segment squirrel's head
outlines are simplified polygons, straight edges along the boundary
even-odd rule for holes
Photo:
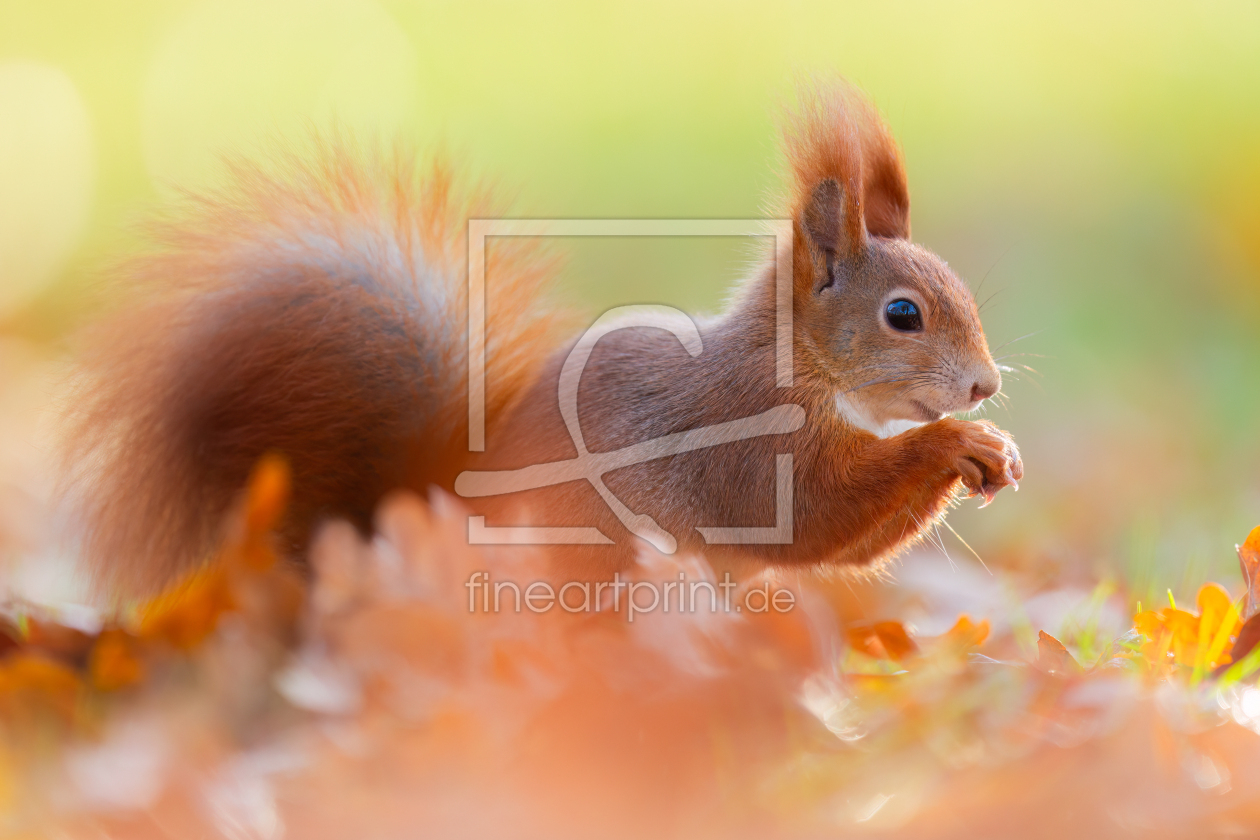
[[[1000,373],[989,352],[972,293],[938,256],[910,242],[909,197],[899,148],[874,107],[850,85],[840,82],[804,90],[799,109],[790,115],[785,134],[787,155],[792,171],[794,316],[797,343],[814,375],[836,389],[837,405],[851,423],[879,434],[898,431],[908,423],[930,422],[952,412],[972,410],[1001,389]]]

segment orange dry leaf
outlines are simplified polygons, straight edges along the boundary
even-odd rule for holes
[[[242,582],[236,578],[242,573],[250,579],[270,569],[275,563],[276,553],[271,543],[271,531],[280,520],[288,500],[290,485],[288,463],[279,455],[267,455],[261,459],[251,474],[237,522],[237,532],[210,567],[188,577],[140,609],[139,635],[143,638],[164,640],[180,650],[190,650],[200,644],[213,630],[222,614],[239,607]]]
[[[5,719],[12,719],[23,714],[37,714],[42,710],[51,710],[67,721],[72,719],[82,682],[77,674],[65,664],[38,653],[17,652],[0,661],[0,708]]]
[[[846,630],[847,641],[853,648],[875,658],[899,661],[918,652],[918,647],[899,621],[880,621],[871,623],[863,623],[849,626]]]
[[[1170,607],[1158,610],[1145,611],[1136,615],[1134,619],[1135,628],[1144,635],[1153,640],[1161,638],[1165,633],[1176,640],[1178,644],[1186,645],[1193,644],[1197,638],[1198,617],[1188,612]]]
[[[766,648],[773,648],[773,658],[781,664],[798,665],[810,661],[815,654],[815,643],[807,623],[801,619],[801,614],[797,611],[782,613],[772,611],[756,616],[758,628],[774,643]]]
[[[1242,545],[1236,546],[1243,578],[1247,588],[1243,617],[1249,618],[1260,610],[1260,526],[1256,526],[1250,533]]]
[[[287,506],[291,490],[290,471],[286,460],[278,454],[269,454],[262,457],[255,467],[248,482],[243,517],[243,530],[236,553],[243,565],[254,571],[262,571],[271,567],[275,563],[276,555],[270,541],[272,532],[278,524]]]
[[[1039,631],[1038,638],[1038,658],[1036,664],[1039,669],[1047,673],[1059,676],[1071,676],[1080,674],[1083,670],[1063,644],[1057,639],[1044,631]]]
[[[203,641],[214,628],[221,614],[232,609],[235,605],[224,568],[220,567],[195,573],[141,608],[138,635],[145,639],[163,640],[180,650],[191,650]]]
[[[1135,628],[1148,640],[1141,648],[1143,660],[1152,668],[1155,676],[1166,676],[1176,672],[1196,681],[1221,665],[1231,662],[1231,649],[1242,624],[1241,619],[1228,594],[1219,584],[1209,583],[1200,588],[1197,599],[1199,615],[1171,607],[1156,611],[1144,611],[1134,617]]]
[[[138,656],[135,639],[121,629],[109,629],[101,633],[91,651],[88,663],[88,672],[93,687],[101,691],[113,691],[140,682],[144,676],[144,667]]]
[[[938,637],[938,641],[943,643],[960,651],[979,646],[987,639],[990,631],[990,625],[987,619],[974,623],[967,615],[963,614],[958,619],[954,626],[942,636]]]
[[[16,624],[7,617],[0,616],[0,656],[3,656],[11,650],[20,647],[23,634]]]
[[[1200,614],[1197,643],[1193,665],[1196,680],[1206,672],[1231,661],[1230,652],[1233,639],[1242,625],[1242,620],[1227,592],[1217,583],[1206,583],[1200,590],[1197,598]]]
[[[50,620],[45,620],[28,617],[22,624],[23,633],[19,643],[24,649],[41,651],[54,658],[68,661],[75,660],[80,661],[94,642],[92,636],[79,630],[62,625]]]
[[[1230,652],[1230,661],[1237,662],[1249,653],[1260,641],[1260,615],[1254,615],[1249,618],[1238,632],[1235,644]]]
[[[279,454],[271,453],[263,456],[255,467],[248,482],[248,501],[245,520],[247,531],[254,533],[266,532],[275,528],[287,505],[290,493],[290,476],[287,461]]]

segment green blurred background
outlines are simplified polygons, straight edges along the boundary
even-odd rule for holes
[[[915,238],[938,252],[988,298],[983,315],[992,346],[1035,333],[997,352],[1040,371],[1007,382],[1010,407],[990,414],[1021,441],[1029,473],[1023,490],[978,513],[969,502],[950,521],[986,559],[1051,579],[1117,577],[1139,596],[1168,587],[1187,598],[1206,576],[1237,583],[1233,547],[1260,518],[1260,9],[1256,3],[835,3],[413,3],[384,0],[216,0],[205,2],[0,1],[0,323],[6,352],[59,353],[70,328],[91,316],[92,271],[126,244],[125,226],[181,187],[212,185],[220,153],[259,149],[335,118],[355,131],[443,146],[510,188],[521,215],[569,217],[749,217],[763,214],[778,185],[773,112],[800,72],[842,72],[871,93],[903,143],[910,176]],[[748,268],[749,244],[729,240],[573,241],[560,293],[593,309],[626,302],[668,302],[694,311],[718,309],[728,284]]]

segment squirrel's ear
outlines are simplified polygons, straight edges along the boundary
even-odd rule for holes
[[[798,290],[817,290],[836,284],[843,260],[863,252],[868,236],[910,238],[909,199],[900,150],[877,110],[861,92],[840,78],[829,82],[805,84],[798,90],[798,106],[785,111],[784,148],[793,178],[792,207],[797,244],[793,252]]]
[[[797,256],[798,288],[816,292],[836,284],[841,270],[840,261],[857,252],[864,246],[865,230],[861,224],[846,224],[846,217],[860,212],[860,208],[846,201],[846,190],[835,178],[826,178],[816,184],[801,209],[798,224],[798,235],[805,236],[807,248],[798,250]]]
[[[802,226],[814,245],[823,251],[834,251],[840,248],[843,190],[834,179],[825,179],[814,188],[808,202],[802,211]]]
[[[910,239],[910,206],[907,182],[901,152],[887,125],[869,101],[862,100],[862,151],[863,209],[866,230],[872,235],[905,239]]]

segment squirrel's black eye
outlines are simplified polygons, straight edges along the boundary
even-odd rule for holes
[[[906,299],[898,299],[888,304],[886,308],[886,317],[890,326],[900,331],[914,332],[923,330],[923,321],[918,307],[912,302]]]

